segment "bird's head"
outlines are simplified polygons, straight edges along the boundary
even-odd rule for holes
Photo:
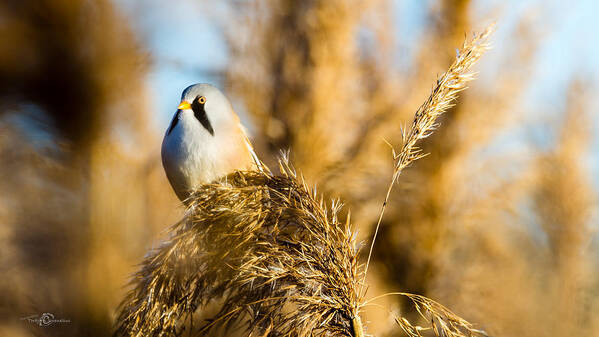
[[[227,131],[234,127],[238,127],[239,121],[237,116],[234,112],[230,103],[221,91],[215,87],[209,84],[195,84],[188,87],[183,91],[176,115],[167,132],[167,136],[181,119],[189,123],[197,123],[208,133],[213,137],[220,131]]]

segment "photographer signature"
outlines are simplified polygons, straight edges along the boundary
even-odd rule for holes
[[[56,319],[54,315],[51,313],[44,313],[41,315],[33,315],[26,317],[21,318],[21,320],[25,320],[31,323],[41,326],[47,326],[58,323],[60,324],[64,323],[68,323],[72,322],[68,319]]]

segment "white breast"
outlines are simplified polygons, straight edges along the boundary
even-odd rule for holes
[[[225,176],[236,169],[246,169],[251,167],[251,159],[244,145],[240,131],[229,127],[221,127],[215,130],[215,134],[211,135],[195,118],[192,111],[182,111],[179,115],[179,119],[176,125],[170,133],[165,135],[162,145],[162,161],[167,177],[179,199],[183,201],[188,197],[190,192],[194,190],[200,185],[208,183]]]

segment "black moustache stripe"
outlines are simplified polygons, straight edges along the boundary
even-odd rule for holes
[[[181,112],[181,110],[177,110],[177,111],[167,131],[167,135],[171,135],[170,134],[174,128],[177,124],[179,119],[179,116]]]
[[[207,116],[205,109],[205,105],[200,103],[199,104],[198,98],[196,98],[191,105],[195,117],[212,136],[214,136],[214,130]]]

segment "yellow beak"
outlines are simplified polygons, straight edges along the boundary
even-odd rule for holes
[[[187,101],[183,101],[179,104],[178,109],[183,110],[192,108],[191,107],[191,106]]]

